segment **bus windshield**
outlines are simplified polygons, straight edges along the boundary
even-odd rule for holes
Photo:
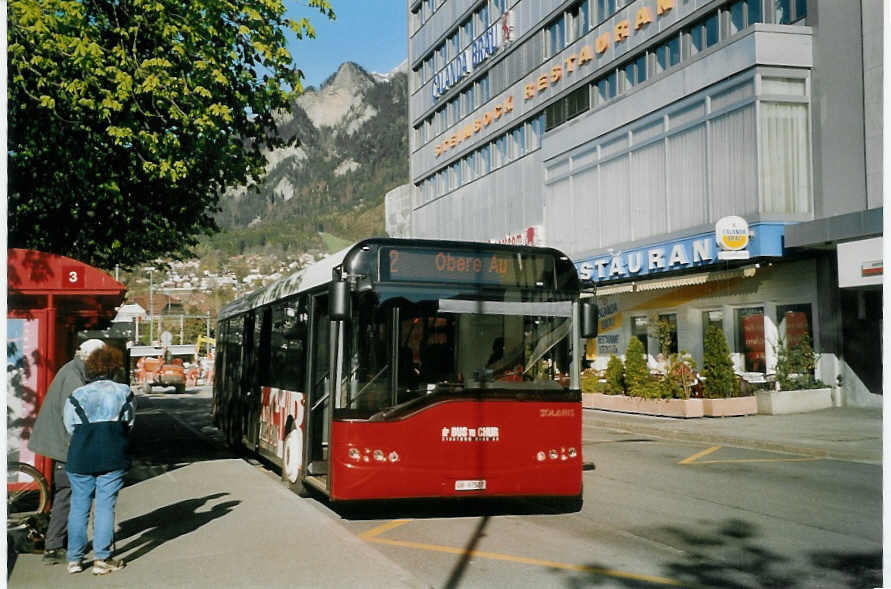
[[[346,414],[360,418],[432,395],[472,393],[476,396],[535,393],[546,396],[565,392],[569,387],[571,316],[571,302],[520,302],[447,299],[412,301],[398,297],[382,305],[360,304],[345,333],[341,395],[338,405]]]

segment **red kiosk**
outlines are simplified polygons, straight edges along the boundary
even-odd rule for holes
[[[51,481],[49,460],[30,451],[26,446],[42,402],[57,370],[72,358],[77,347],[77,333],[83,330],[104,328],[114,316],[116,308],[123,303],[126,287],[101,270],[64,256],[23,249],[9,249],[7,263],[8,294],[7,301],[7,461],[18,461],[32,464]]]

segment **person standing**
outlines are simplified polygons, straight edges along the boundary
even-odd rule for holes
[[[31,451],[49,458],[53,461],[53,501],[45,541],[43,560],[44,564],[53,565],[64,561],[71,491],[65,468],[70,440],[70,436],[63,423],[63,410],[66,400],[73,391],[86,383],[84,360],[94,351],[105,344],[99,339],[89,339],[81,344],[74,358],[62,366],[56,374],[45,397],[32,431],[28,445]]]
[[[114,530],[114,514],[118,493],[122,487],[125,474],[131,463],[128,455],[129,435],[135,420],[134,396],[129,387],[113,380],[122,367],[122,353],[114,348],[105,346],[93,352],[86,360],[86,375],[89,382],[74,391],[64,405],[63,418],[65,428],[72,436],[67,457],[66,468],[71,487],[71,504],[68,522],[67,570],[71,574],[84,570],[83,559],[87,542],[87,525],[91,508],[95,497],[93,550],[94,556],[92,574],[103,575],[119,570],[125,566],[123,561],[113,559],[111,552]]]

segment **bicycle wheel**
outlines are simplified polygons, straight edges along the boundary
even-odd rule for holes
[[[29,464],[20,462],[9,462],[7,466],[7,512],[9,521],[20,520],[44,512],[49,500],[49,491],[46,479],[35,467]]]

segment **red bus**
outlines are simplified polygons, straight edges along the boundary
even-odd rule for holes
[[[214,418],[230,446],[254,451],[278,466],[291,489],[302,494],[312,487],[335,501],[405,498],[502,497],[559,497],[580,505],[582,480],[580,366],[584,351],[580,337],[593,337],[597,315],[592,299],[580,299],[579,281],[572,260],[554,249],[464,242],[375,238],[366,240],[225,306],[219,316],[213,404]]]

